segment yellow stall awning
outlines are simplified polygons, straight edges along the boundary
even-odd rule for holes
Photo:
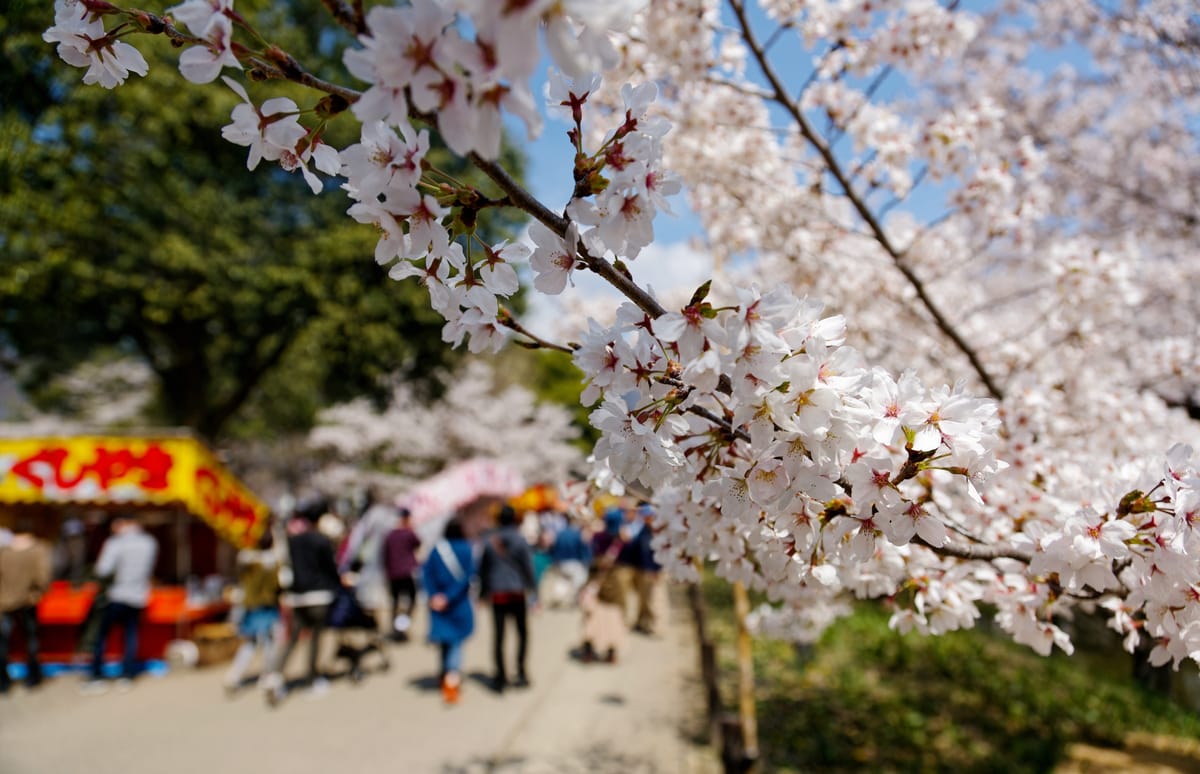
[[[255,544],[268,524],[269,509],[217,461],[211,451],[194,438],[183,436],[140,437],[134,436],[85,435],[61,437],[0,438],[0,504],[84,504],[139,507],[180,505],[209,525],[219,536],[241,548]]]

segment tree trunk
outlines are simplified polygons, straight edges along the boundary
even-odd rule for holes
[[[1155,666],[1150,663],[1149,657],[1152,647],[1138,646],[1132,655],[1133,676],[1135,681],[1141,686],[1157,694],[1165,696],[1170,696],[1172,692],[1172,670],[1166,666]]]

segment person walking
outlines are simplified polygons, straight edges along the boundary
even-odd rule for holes
[[[278,605],[280,592],[279,579],[279,556],[275,550],[272,532],[268,529],[264,531],[256,548],[241,550],[237,557],[239,582],[243,612],[238,628],[238,634],[242,641],[225,678],[225,689],[230,695],[238,690],[256,653],[262,653],[264,675],[270,666],[269,662],[282,632],[282,624]]]
[[[516,687],[527,687],[529,683],[527,667],[528,641],[527,615],[531,601],[535,601],[536,584],[531,549],[518,528],[515,511],[506,504],[499,513],[498,528],[486,536],[480,563],[481,597],[489,601],[493,612],[493,644],[494,666],[493,689],[500,694],[508,685],[504,648],[505,632],[509,618],[514,622],[518,635]]]
[[[307,682],[315,696],[328,690],[328,682],[317,672],[320,643],[340,581],[334,555],[334,548],[330,540],[313,526],[324,510],[323,504],[314,504],[298,511],[288,523],[288,544],[290,586],[280,600],[291,612],[291,622],[289,634],[276,651],[268,674],[262,682],[267,703],[274,707],[287,694],[283,673],[288,660],[302,633],[307,632],[310,636]]]
[[[373,489],[368,489],[365,509],[350,530],[339,556],[338,569],[340,574],[354,573],[354,590],[359,605],[377,620],[382,618],[388,604],[387,576],[384,566],[384,554],[382,549],[385,538],[398,522],[397,510],[381,500]]]
[[[26,685],[30,688],[36,687],[42,680],[39,652],[37,605],[51,581],[51,556],[49,547],[34,536],[31,521],[26,517],[19,521],[8,543],[0,549],[0,695],[7,693],[11,685],[8,671],[9,649],[12,633],[18,623],[22,626],[26,642]]]
[[[551,572],[543,588],[543,596],[551,607],[568,605],[576,599],[587,580],[589,566],[591,562],[591,551],[578,525],[573,521],[567,521],[557,532],[550,553],[552,564]]]
[[[652,635],[656,633],[659,617],[658,590],[662,567],[655,559],[652,543],[653,535],[653,507],[643,501],[637,508],[638,516],[642,523],[641,529],[637,532],[632,541],[635,548],[636,565],[635,584],[638,606],[634,627],[634,631],[646,635]]]
[[[617,565],[617,558],[627,544],[623,531],[624,516],[622,509],[614,508],[605,513],[604,529],[593,536],[591,547],[593,558],[590,578],[580,595],[580,608],[584,614],[582,660],[589,663],[601,656],[607,663],[615,663],[626,639],[625,599],[627,595],[627,588]]]
[[[399,512],[398,525],[386,535],[383,547],[383,563],[387,575],[392,602],[391,628],[393,639],[400,642],[407,641],[417,592],[415,576],[419,566],[417,553],[422,543],[411,527],[411,512],[403,507]]]
[[[124,643],[120,686],[127,687],[136,675],[136,661],[141,620],[149,598],[151,579],[158,554],[158,544],[152,536],[145,532],[136,518],[128,514],[115,518],[112,527],[112,534],[103,545],[95,569],[97,577],[108,581],[107,594],[108,603],[102,611],[94,645],[90,680],[84,686],[84,693],[103,693],[107,689],[103,679],[103,659],[108,636],[114,625],[124,629]]]
[[[449,705],[458,702],[461,689],[463,646],[474,630],[474,615],[470,594],[471,581],[475,570],[472,546],[465,536],[461,524],[455,518],[447,524],[442,539],[437,542],[429,554],[422,569],[422,583],[428,595],[431,614],[428,640],[440,646],[440,683],[444,701]]]

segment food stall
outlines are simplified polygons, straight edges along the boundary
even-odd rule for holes
[[[38,607],[44,661],[68,661],[77,649],[81,627],[99,589],[95,582],[87,582],[83,569],[95,562],[113,515],[134,513],[160,546],[153,588],[143,621],[139,657],[160,659],[170,641],[189,637],[195,625],[221,618],[229,607],[220,597],[221,578],[233,575],[236,548],[254,545],[268,525],[269,509],[217,461],[216,457],[198,440],[183,432],[136,436],[105,435],[0,438],[0,527],[12,524],[18,515],[31,516],[38,536],[54,547],[56,578]],[[105,650],[112,655],[119,653],[119,632],[113,632]]]

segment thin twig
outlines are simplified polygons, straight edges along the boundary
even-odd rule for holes
[[[271,52],[272,56],[271,62],[255,56],[251,58],[256,70],[268,78],[289,81],[345,99],[349,103],[355,102],[362,96],[360,91],[339,85],[317,77],[306,70],[288,53],[276,48]]]
[[[323,92],[341,97],[351,103],[357,101],[361,95],[359,91],[330,82],[313,75],[300,65],[294,57],[277,47],[272,46],[260,55],[254,54],[244,57],[254,70],[266,78],[291,81]],[[209,45],[208,41],[184,33],[165,19],[149,12],[139,11],[145,17],[138,23],[146,34],[164,34],[175,46],[192,45]]]
[[[556,350],[568,354],[573,354],[579,345],[574,347],[555,343],[538,336],[527,329],[517,321],[507,309],[501,308],[498,320],[500,324],[529,339],[533,348]]]

